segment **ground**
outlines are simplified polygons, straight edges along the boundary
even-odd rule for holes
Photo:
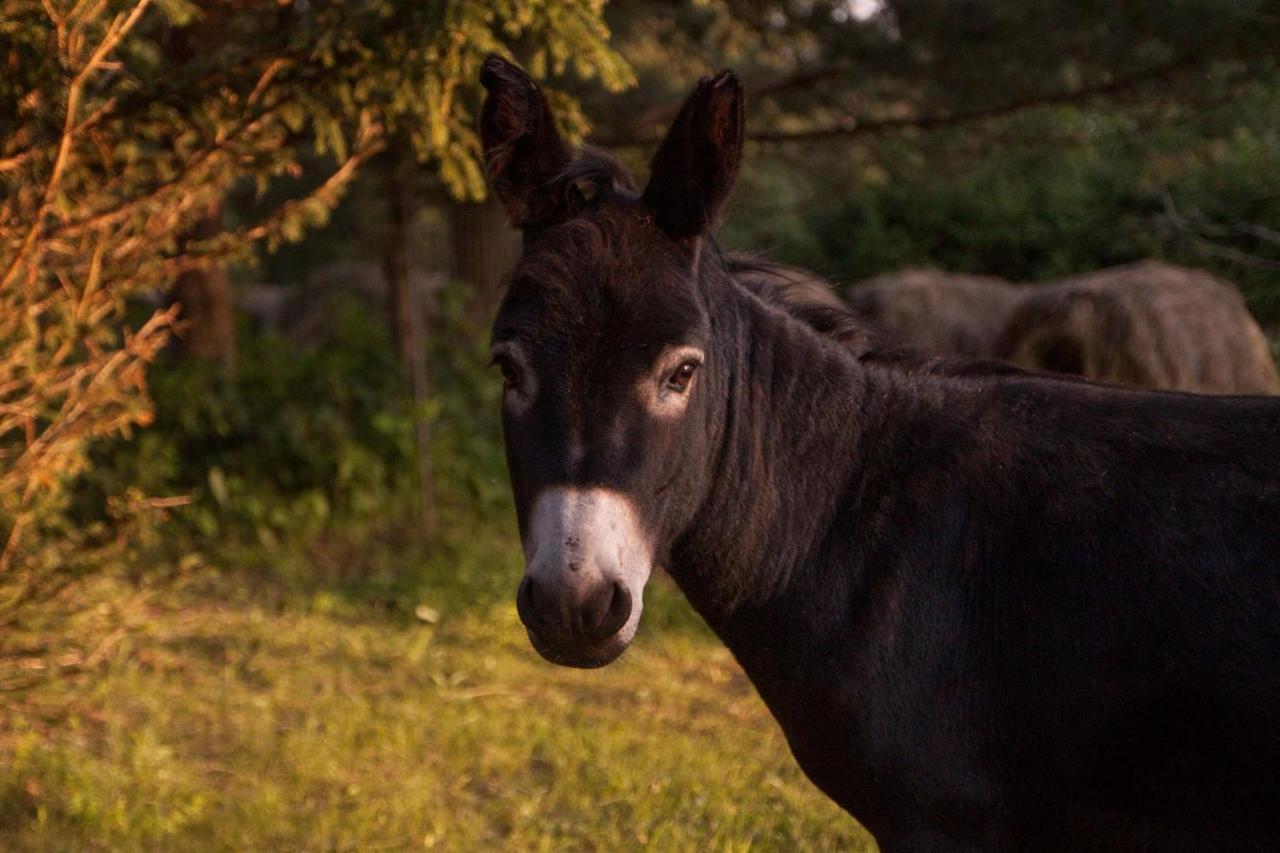
[[[795,765],[779,730],[728,652],[687,613],[669,583],[654,589],[656,621],[621,661],[601,671],[574,671],[546,664],[532,652],[505,596],[474,606],[424,601],[415,618],[319,593],[304,600],[203,567],[149,580],[113,580],[94,613],[80,615],[82,634],[96,638],[74,651],[49,641],[40,653],[6,659],[0,678],[0,833],[5,850],[153,849],[320,850],[439,849],[874,850],[870,836],[808,783]]]

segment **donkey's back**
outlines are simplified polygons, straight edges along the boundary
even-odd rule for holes
[[[883,452],[911,463],[883,467],[884,486],[873,512],[852,509],[831,551],[868,555],[855,571],[868,594],[852,599],[832,658],[813,656],[842,677],[807,710],[762,683],[806,771],[872,828],[887,849],[1132,850],[1274,849],[1280,835],[1280,592],[1280,399],[1218,398],[1109,388],[1026,376],[905,378],[886,372],[882,378],[898,436],[883,436]],[[831,720],[844,718],[845,729],[835,736]]]

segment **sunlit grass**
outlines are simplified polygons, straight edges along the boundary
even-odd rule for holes
[[[14,694],[0,720],[0,832],[6,849],[520,849],[872,849],[868,835],[808,783],[789,756],[781,734],[727,651],[690,620],[672,589],[658,585],[653,606],[657,623],[618,664],[589,673],[553,667],[533,654],[506,599],[467,607],[449,603],[434,626],[364,604],[314,605],[199,571],[193,580],[146,593],[121,585],[117,596],[133,596],[137,606],[115,609],[115,639],[97,659]]]

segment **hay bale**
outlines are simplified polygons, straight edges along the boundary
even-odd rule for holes
[[[1144,261],[1025,289],[994,346],[994,355],[1030,369],[1075,374],[1106,382],[1175,390],[1225,394],[1267,394],[1280,392],[1280,384],[1265,335],[1250,315],[1236,287],[1205,272],[1154,261]]]

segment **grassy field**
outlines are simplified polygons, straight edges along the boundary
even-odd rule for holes
[[[872,850],[875,846],[859,826],[817,792],[794,765],[781,734],[730,655],[698,624],[671,586],[658,583],[645,616],[653,616],[634,648],[610,669],[584,672],[552,667],[530,650],[504,589],[475,590],[460,580],[483,575],[452,570],[446,553],[414,593],[430,608],[417,613],[327,590],[302,595],[276,582],[198,564],[147,575],[148,582],[101,578],[92,589],[96,607],[82,610],[60,636],[23,638],[28,652],[4,660],[5,709],[0,719],[0,846],[7,850],[154,849],[319,850],[439,849]],[[499,558],[512,586],[519,571],[508,540],[478,535]]]

